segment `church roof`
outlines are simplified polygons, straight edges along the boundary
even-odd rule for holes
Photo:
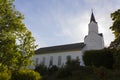
[[[69,44],[65,45],[54,46],[48,47],[40,48],[35,51],[35,54],[39,54],[48,53],[60,52],[71,51],[77,50],[81,50],[85,45],[84,43],[77,43],[73,44]]]
[[[92,22],[92,21],[96,23],[97,23],[94,16],[93,12],[92,11],[90,22]]]

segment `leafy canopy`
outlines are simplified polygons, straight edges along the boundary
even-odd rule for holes
[[[112,21],[113,19],[113,24],[110,28],[114,33],[114,34],[116,38],[120,36],[120,9],[118,9],[118,10],[112,13],[111,15]]]
[[[115,40],[110,44],[110,48],[113,49],[114,48],[118,50],[120,50],[120,9],[118,9],[118,10],[112,13],[111,16],[113,23],[113,24],[110,28],[113,32],[115,36]]]
[[[114,55],[115,61],[114,67],[115,69],[119,69],[120,71],[120,9],[117,10],[111,14],[111,19],[112,17],[113,24],[110,28],[113,32],[115,36],[115,40],[112,42],[111,43],[109,48],[113,50],[111,51],[114,51]]]
[[[24,17],[20,12],[15,9],[15,5],[13,4],[14,0],[0,0],[0,64],[4,65],[2,66],[6,66],[10,69],[14,69],[12,70],[17,69],[23,68],[25,67],[31,62],[29,58],[34,54],[34,50],[36,46],[34,45],[34,41],[35,41],[33,37],[32,36],[31,32],[28,30],[23,22]]]

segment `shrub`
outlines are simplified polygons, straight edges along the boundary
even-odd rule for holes
[[[66,78],[70,76],[72,76],[71,70],[70,72],[69,70],[65,68],[62,68],[58,70],[60,71],[57,72],[57,78],[61,79],[62,78]]]
[[[90,66],[94,65],[94,66],[98,67],[102,66],[110,69],[113,68],[114,60],[113,55],[111,51],[112,50],[106,49],[102,49],[104,50],[94,50],[86,51],[83,56],[83,60],[85,64],[85,65]]]
[[[71,59],[71,57],[69,56],[67,56],[67,60],[66,65],[58,70],[57,74],[57,78],[68,78],[72,76],[73,76],[73,72],[75,72],[79,70],[80,68],[80,61],[77,57],[77,59]],[[71,80],[71,79],[70,78],[70,80]]]
[[[12,76],[12,80],[40,80],[41,78],[40,74],[32,70],[21,70],[13,72]]]
[[[67,59],[67,61],[65,67],[66,69],[70,70],[74,70],[79,69],[80,65],[80,60],[78,59]]]
[[[8,67],[4,65],[1,63],[0,64],[0,72],[8,71]]]
[[[114,51],[114,55],[115,61],[114,68],[120,70],[120,50],[116,50]]]
[[[9,70],[8,72],[8,67],[4,65],[1,63],[0,64],[0,80],[10,80],[11,76],[11,74]]]
[[[10,80],[11,76],[11,74],[7,72],[0,72],[0,80]]]
[[[43,76],[48,74],[48,68],[44,65],[40,65],[42,64],[39,65],[35,67],[35,71],[39,73]]]
[[[49,72],[48,73],[49,75],[53,74],[58,71],[59,68],[55,65],[54,65],[49,68],[48,69]]]

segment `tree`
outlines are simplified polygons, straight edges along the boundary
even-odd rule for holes
[[[34,50],[36,46],[35,47],[34,41],[35,41],[33,37],[32,36],[31,32],[26,28],[24,23],[23,22],[24,17],[20,12],[15,9],[15,5],[13,4],[14,0],[0,0],[0,64],[1,64],[8,67],[8,69],[17,70],[25,67],[31,62],[30,57],[34,54]]]
[[[118,9],[118,10],[112,13],[111,15],[112,21],[113,19],[113,24],[110,28],[113,32],[115,36],[115,40],[110,44],[110,48],[114,49],[112,48],[114,48],[118,50],[119,48],[120,50],[120,9]]]
[[[114,55],[115,61],[114,67],[117,69],[120,69],[120,9],[118,9],[118,10],[112,13],[111,15],[112,21],[113,19],[113,24],[110,28],[113,32],[115,36],[115,40],[112,42],[111,43],[109,47],[111,49],[114,51]]]

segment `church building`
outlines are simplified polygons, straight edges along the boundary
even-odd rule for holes
[[[35,55],[32,57],[32,61],[33,60],[35,65],[43,64],[44,65],[48,67],[53,66],[51,65],[55,65],[59,67],[64,66],[66,62],[68,56],[72,57],[71,58],[71,59],[75,59],[79,58],[80,60],[80,65],[84,65],[84,63],[82,57],[82,56],[86,50],[99,50],[104,48],[104,43],[103,34],[98,32],[98,25],[95,19],[93,12],[92,12],[89,24],[88,25],[88,35],[85,36],[84,41],[85,42],[70,44],[60,45],[56,46],[46,47],[40,48],[35,51]]]

